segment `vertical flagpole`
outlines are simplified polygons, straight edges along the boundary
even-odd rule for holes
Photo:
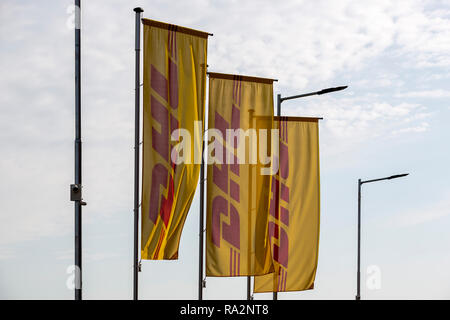
[[[281,94],[278,94],[277,97],[277,116],[281,116]]]
[[[143,8],[138,7],[134,8],[135,16],[135,23],[136,27],[135,32],[135,153],[134,176],[134,249],[133,272],[133,300],[138,300],[138,283],[139,261],[138,243],[139,225],[139,156],[140,122],[140,48],[140,19]]]
[[[249,190],[248,211],[248,224],[251,225],[251,218],[253,202],[252,203],[253,198],[253,194],[252,185],[253,187],[252,172],[253,168],[250,162],[250,156],[249,158]],[[251,300],[252,299],[251,292],[251,277],[247,275],[247,300]],[[253,114],[255,110],[251,109],[249,111],[249,128],[253,130]],[[250,255],[248,257],[248,263],[247,267],[249,272],[251,268]],[[251,235],[249,231],[248,236],[248,244],[250,247],[251,241]]]
[[[251,276],[247,276],[247,300],[252,300],[251,291]]]
[[[80,31],[81,25],[81,7],[80,0],[75,0],[75,169],[75,183],[72,187],[72,193],[75,193],[79,195],[76,199],[74,204],[75,208],[75,286],[75,300],[82,300],[82,209],[81,207],[83,203],[81,196],[82,173],[81,154],[81,88],[81,35]]]
[[[202,150],[201,159],[200,182],[200,211],[199,216],[200,214],[199,221],[199,263],[198,286],[198,300],[203,300],[203,289],[204,285],[203,280],[203,255],[204,249],[203,251],[204,245],[204,178],[205,174],[204,169],[204,159],[203,155],[204,151],[204,133],[202,133]]]
[[[281,94],[277,94],[277,116],[281,117]],[[278,298],[277,292],[273,292],[273,300],[277,300]],[[278,162],[281,163],[281,161]]]

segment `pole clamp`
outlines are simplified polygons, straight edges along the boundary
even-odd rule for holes
[[[73,201],[81,201],[82,199],[82,185],[80,184],[71,184],[70,187],[70,200]]]
[[[79,201],[81,205],[85,206],[87,203],[83,201],[82,196],[82,185],[80,184],[71,184],[70,187],[70,201]]]

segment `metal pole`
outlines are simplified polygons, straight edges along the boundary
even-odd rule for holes
[[[361,185],[362,187],[361,179],[358,179],[358,242],[357,263],[357,291],[356,300],[360,300],[360,251],[361,231]]]
[[[204,284],[203,281],[203,264],[204,230],[204,177],[205,173],[204,170],[204,160],[203,156],[205,144],[204,143],[204,137],[202,133],[202,150],[201,159],[200,182],[200,201],[199,234],[199,264],[198,287],[198,300],[203,300],[203,288]]]
[[[277,97],[277,116],[281,116],[281,103],[282,101],[281,94],[278,94]]]
[[[314,95],[321,95],[329,93],[343,90],[347,88],[349,86],[341,86],[339,87],[329,88],[314,92],[302,94],[291,96],[281,98],[281,101],[289,100],[294,99],[301,98]]]
[[[281,116],[281,105],[282,101],[281,94],[278,94],[277,97],[277,116]],[[273,300],[277,300],[278,299],[278,295],[277,292],[273,292]]]
[[[80,0],[75,0],[75,185],[78,185],[81,193],[82,173],[82,164],[81,119],[81,35],[80,31],[81,25],[81,7]],[[77,199],[74,204],[75,208],[75,267],[75,300],[82,300],[82,207],[81,209],[82,202],[81,197],[78,201]]]
[[[249,165],[249,188],[248,215],[248,225],[251,225],[252,210],[253,204],[253,192],[252,188],[253,184],[253,180],[252,175],[253,171],[253,167],[250,162]],[[251,290],[251,277],[247,275],[247,300],[251,300],[252,299]],[[249,128],[253,130],[253,119],[254,115],[253,115],[255,110],[251,109],[249,111]],[[249,254],[247,263],[248,271],[250,271],[251,265],[251,258]],[[251,238],[252,236],[250,231],[248,234],[248,245],[250,249],[251,242]],[[249,158],[249,163],[250,161],[250,156]]]
[[[135,27],[136,25],[135,34],[135,145],[134,184],[134,249],[133,272],[133,300],[138,300],[138,283],[139,261],[138,243],[139,225],[139,159],[140,121],[140,19],[143,8],[138,7],[134,8],[135,16]]]

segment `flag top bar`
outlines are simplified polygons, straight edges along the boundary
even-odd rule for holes
[[[320,120],[323,120],[323,117],[305,117],[285,116],[264,116],[254,115],[254,117],[259,119],[263,119],[267,118],[268,119],[272,119],[272,117],[274,121],[301,121],[308,122],[306,121],[313,122]]]
[[[170,31],[174,31],[192,35],[205,38],[208,38],[208,36],[213,36],[213,34],[202,31],[201,31],[180,26],[166,23],[154,20],[143,18],[142,19],[142,23],[145,25],[151,26],[159,28],[166,29]]]
[[[212,72],[207,72],[207,75],[211,78],[230,79],[228,80],[246,81],[253,82],[266,83],[270,84],[274,82],[278,81],[278,79],[265,78],[259,77],[240,75],[229,74]]]
[[[309,121],[314,122],[319,120],[323,120],[323,117],[304,117],[286,116],[275,116],[273,117],[274,121]]]

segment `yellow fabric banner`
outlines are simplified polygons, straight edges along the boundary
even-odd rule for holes
[[[207,53],[207,33],[146,19],[143,18],[144,34],[143,143],[141,246],[141,258],[150,260],[177,259],[180,236],[198,181],[200,166],[192,158],[185,162],[174,161],[173,152],[174,148],[181,140],[180,134],[173,131],[177,129],[185,129],[193,136],[193,142],[188,144],[191,149],[183,151],[191,156],[195,154],[201,154],[201,133],[203,129],[205,98]]]
[[[269,232],[275,269],[274,273],[262,276],[255,277],[254,286],[254,292],[274,292],[297,291],[313,289],[318,259],[320,212],[320,185],[319,162],[318,119],[310,118],[276,117],[274,121],[274,127],[279,129],[280,134],[279,153],[279,171],[272,179],[269,225]]]
[[[257,156],[264,142],[257,133],[256,116],[265,116],[270,119],[267,127],[271,127],[273,114],[273,80],[260,78],[209,73],[208,141],[207,160],[207,208],[206,249],[206,276],[245,276],[266,274],[273,271],[273,266],[270,250],[267,226],[270,191],[270,163],[261,163]],[[267,176],[262,174],[262,169],[269,167]],[[270,149],[267,157],[270,162]]]

